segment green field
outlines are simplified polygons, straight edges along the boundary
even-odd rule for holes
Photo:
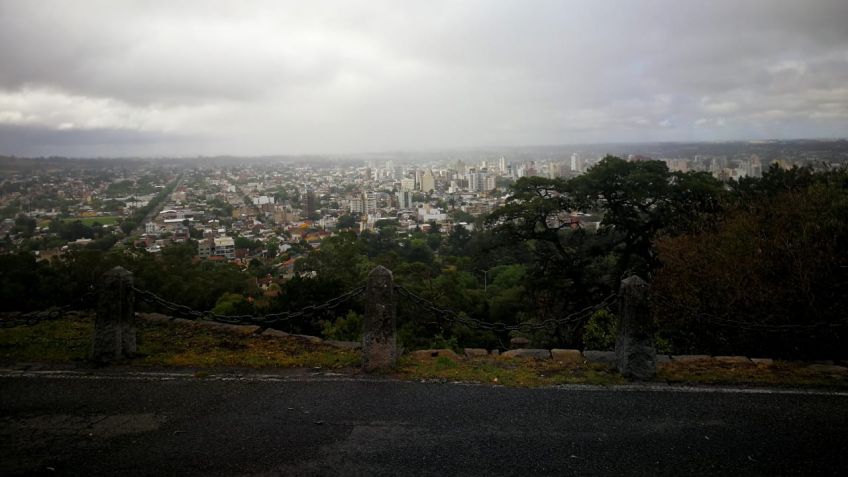
[[[98,222],[102,225],[110,225],[115,224],[123,217],[113,216],[104,216],[100,217],[74,217],[63,219],[66,222],[72,222],[79,221],[83,223],[84,225],[91,226],[94,222]]]

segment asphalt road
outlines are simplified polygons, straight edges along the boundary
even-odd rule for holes
[[[728,389],[705,392],[672,387],[607,389],[587,387],[519,389],[473,385],[404,382],[308,374],[273,376],[218,374],[200,378],[187,374],[74,373],[18,374],[0,371],[0,475],[405,475],[843,475],[848,467],[848,394],[778,393]]]

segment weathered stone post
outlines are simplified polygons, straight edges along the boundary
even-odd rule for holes
[[[134,303],[133,276],[131,272],[121,267],[115,267],[103,275],[98,298],[92,354],[92,360],[98,363],[107,363],[113,360],[133,356],[137,352],[136,337],[136,330],[134,322]]]
[[[366,297],[365,314],[363,327],[362,364],[363,368],[366,372],[387,371],[395,367],[397,360],[396,325],[396,309],[394,300],[393,277],[391,271],[382,266],[377,266],[369,275],[366,287]]]
[[[622,280],[619,292],[619,321],[617,338],[615,347],[617,367],[622,375],[629,378],[642,380],[652,378],[656,373],[656,350],[654,344],[653,329],[648,306],[648,283],[635,275]]]

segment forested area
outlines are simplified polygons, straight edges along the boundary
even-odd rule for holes
[[[376,264],[391,269],[399,285],[441,306],[483,321],[513,324],[561,317],[599,302],[616,291],[622,278],[636,273],[651,283],[651,300],[660,352],[765,355],[779,357],[844,356],[846,336],[844,327],[848,270],[848,174],[844,169],[814,173],[811,169],[771,167],[761,179],[748,178],[724,184],[705,173],[670,172],[662,161],[627,161],[609,156],[585,174],[571,179],[522,178],[512,185],[505,205],[477,222],[473,233],[457,226],[447,235],[434,226],[427,232],[399,234],[394,221],[382,221],[376,231],[337,233],[296,262],[294,278],[263,283],[260,278],[280,276],[281,270],[255,259],[244,270],[231,264],[197,260],[192,243],[167,247],[157,257],[140,250],[79,250],[50,263],[38,262],[29,254],[0,256],[0,305],[4,309],[35,309],[68,303],[83,295],[105,270],[119,264],[134,272],[137,286],[194,309],[229,314],[259,314],[295,310],[325,301],[360,285]],[[515,333],[480,331],[447,322],[404,300],[399,301],[399,338],[407,349],[426,347],[503,347]],[[534,347],[611,347],[616,309],[597,312],[590,321],[524,335]],[[324,315],[290,323],[288,330],[341,339],[356,339],[361,325],[362,303],[342,306],[335,316]]]

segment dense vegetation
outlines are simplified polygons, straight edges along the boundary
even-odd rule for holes
[[[444,236],[434,224],[427,233],[399,234],[394,221],[382,221],[374,232],[336,234],[296,262],[294,278],[260,287],[260,278],[282,274],[271,253],[241,269],[231,264],[196,260],[192,243],[171,246],[155,257],[139,250],[80,250],[47,264],[27,254],[0,256],[0,308],[29,309],[68,303],[85,292],[107,268],[121,264],[134,272],[138,286],[195,309],[235,314],[295,310],[327,300],[361,284],[375,265],[387,266],[401,286],[436,303],[481,320],[515,323],[557,318],[596,303],[617,290],[621,278],[635,272],[652,282],[652,303],[661,351],[680,353],[704,352],[806,357],[844,355],[846,330],[837,326],[798,328],[794,325],[838,324],[844,317],[848,266],[848,174],[844,169],[814,174],[811,169],[769,169],[762,179],[745,179],[725,185],[704,173],[671,172],[659,161],[628,162],[609,156],[584,175],[571,179],[523,178],[511,185],[506,205],[475,225],[474,233],[458,226]],[[400,338],[406,348],[438,346],[504,347],[511,334],[475,331],[443,320],[403,300],[399,302]],[[533,347],[610,347],[616,309],[598,313],[590,322],[529,334]],[[361,325],[361,303],[341,306],[334,315],[321,315],[289,324],[289,330],[355,340]],[[309,250],[304,241],[293,250]]]

